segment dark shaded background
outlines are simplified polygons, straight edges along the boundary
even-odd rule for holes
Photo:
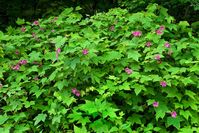
[[[83,16],[96,14],[95,13],[97,12],[108,11],[108,9],[115,7],[119,7],[126,8],[131,12],[135,12],[139,11],[144,10],[149,3],[157,3],[169,9],[169,14],[175,17],[178,21],[182,20],[186,20],[191,23],[198,21],[199,21],[199,0],[0,0],[0,30],[1,30],[5,31],[6,27],[10,25],[12,26],[16,26],[16,21],[17,17],[26,19],[28,21],[32,21],[36,19],[46,17],[50,15],[54,15],[55,16],[59,14],[64,8],[68,7],[72,7],[81,6],[82,8],[81,13]]]

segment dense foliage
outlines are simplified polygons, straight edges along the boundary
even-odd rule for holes
[[[18,19],[17,24],[21,25],[20,29],[9,27],[7,33],[0,32],[0,98],[0,132],[4,133],[8,133],[9,131],[18,133],[27,131],[30,132],[73,132],[77,133],[94,132],[100,133],[117,132],[148,132],[146,133],[159,132],[163,133],[172,132],[179,132],[184,133],[199,132],[199,82],[198,78],[199,72],[199,44],[198,33],[192,32],[188,22],[184,21],[175,24],[174,18],[168,15],[166,9],[155,4],[147,6],[147,12],[130,13],[126,10],[118,8],[110,10],[108,13],[99,13],[89,18],[82,19],[82,15],[78,14],[79,6],[74,11],[71,7],[66,9],[58,16],[45,19],[40,19],[31,23]]]

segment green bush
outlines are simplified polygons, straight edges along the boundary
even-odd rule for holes
[[[136,12],[141,11],[145,8],[146,8],[148,4],[152,3],[156,3],[168,9],[168,13],[173,16],[174,16],[177,21],[180,21],[185,20],[191,23],[198,21],[199,15],[199,0],[118,0],[118,3],[120,7],[126,8],[131,12]]]
[[[59,132],[73,132],[78,133],[95,132],[100,133],[117,132],[121,133],[144,132],[150,133],[155,132],[179,132],[184,133],[199,132],[199,95],[198,91],[199,87],[199,82],[198,78],[199,72],[199,45],[199,41],[197,33],[193,33],[187,22],[174,23],[174,18],[168,15],[166,9],[154,4],[147,7],[147,11],[131,14],[127,11],[119,8],[110,10],[108,13],[99,13],[89,18],[82,19],[82,16],[78,13],[79,7],[74,10],[72,8],[68,8],[62,12],[59,16],[46,19],[40,19],[31,23],[18,19],[17,23],[23,27],[15,29],[11,27],[7,28],[7,33],[0,33],[0,98],[0,133],[13,132],[17,133],[26,132],[46,132],[50,133]]]

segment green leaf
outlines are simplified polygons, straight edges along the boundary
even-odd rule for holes
[[[130,58],[136,61],[138,61],[141,56],[141,54],[137,51],[129,51],[128,54],[128,58]]]
[[[31,129],[30,128],[28,125],[22,124],[17,124],[15,127],[15,133],[23,133]]]
[[[156,109],[155,107],[156,115],[156,120],[159,120],[157,119],[162,118],[163,119],[167,111],[168,113],[169,110],[165,103],[163,102],[159,102],[159,105]]]
[[[59,48],[64,45],[64,44],[66,40],[66,38],[61,36],[57,36],[53,41],[54,44],[55,42],[56,49]]]
[[[64,86],[67,86],[69,84],[65,81],[67,80],[63,80],[61,81],[57,81],[55,85],[53,86],[58,87],[59,90],[62,90]]]
[[[172,125],[173,126],[177,128],[178,129],[180,129],[180,118],[178,117],[174,118],[172,117],[168,117],[167,120],[167,125],[170,126]]]
[[[74,125],[74,133],[87,133],[87,130],[85,126],[84,126],[81,128],[78,127]]]
[[[74,9],[77,11],[81,10],[82,8],[79,6],[78,6]]]
[[[61,115],[57,115],[59,116],[54,116],[52,120],[52,124],[59,123],[60,123],[61,117]]]
[[[30,58],[29,59],[30,62],[39,61],[40,61],[40,52],[32,51],[29,55]]]
[[[179,26],[182,26],[184,28],[190,25],[189,24],[187,21],[180,21],[179,24]]]
[[[133,115],[128,118],[128,119],[132,124],[136,123],[137,124],[142,124],[141,117],[141,115],[135,114],[133,114]]]
[[[52,73],[51,74],[49,77],[50,82],[51,81],[55,79],[57,73],[58,73],[57,69]]]
[[[25,108],[29,108],[31,105],[35,105],[35,101],[32,101],[28,102],[30,101],[26,101],[24,102]]]
[[[70,63],[70,67],[74,70],[77,64],[80,63],[80,59],[78,58],[73,59]]]
[[[46,114],[40,113],[42,114],[38,114],[34,119],[35,121],[34,125],[36,125],[40,122],[43,121],[44,122],[47,116]]]
[[[25,24],[25,20],[23,19],[17,18],[16,24],[17,23],[19,25],[21,25]]]
[[[9,117],[6,115],[0,115],[0,125],[4,124]]]
[[[197,94],[189,90],[185,90],[185,95],[186,95],[195,100],[195,96]]]
[[[180,115],[184,116],[187,121],[188,119],[188,118],[192,116],[189,110],[185,110],[184,112],[184,110],[180,110]]]
[[[123,56],[122,55],[120,52],[114,51],[110,51],[112,52],[108,52],[102,56],[102,60],[110,61],[114,60],[119,59]]]
[[[47,90],[41,89],[37,86],[36,85],[32,87],[31,88],[30,93],[34,93],[34,94],[36,97],[37,98],[44,92]]]
[[[145,92],[146,89],[144,85],[134,84],[136,85],[133,85],[134,90],[136,95],[138,95],[143,89]]]

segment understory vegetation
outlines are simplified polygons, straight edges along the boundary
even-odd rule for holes
[[[140,11],[133,14],[126,9],[117,8],[111,9],[107,12],[101,12],[91,16],[85,16],[79,13],[83,9],[78,6],[75,8],[66,8],[63,12],[56,16],[51,16],[30,22],[23,19],[18,18],[16,22],[18,26],[14,27],[9,26],[5,32],[0,32],[0,133],[7,133],[11,132],[18,133],[26,132],[55,133],[85,133],[89,132],[104,133],[140,133],[138,132],[151,133],[157,132],[164,133],[192,133],[199,132],[199,82],[198,78],[199,74],[199,32],[186,21],[181,21],[177,22],[174,17],[170,16],[167,9],[157,4],[149,4],[145,11]]]

